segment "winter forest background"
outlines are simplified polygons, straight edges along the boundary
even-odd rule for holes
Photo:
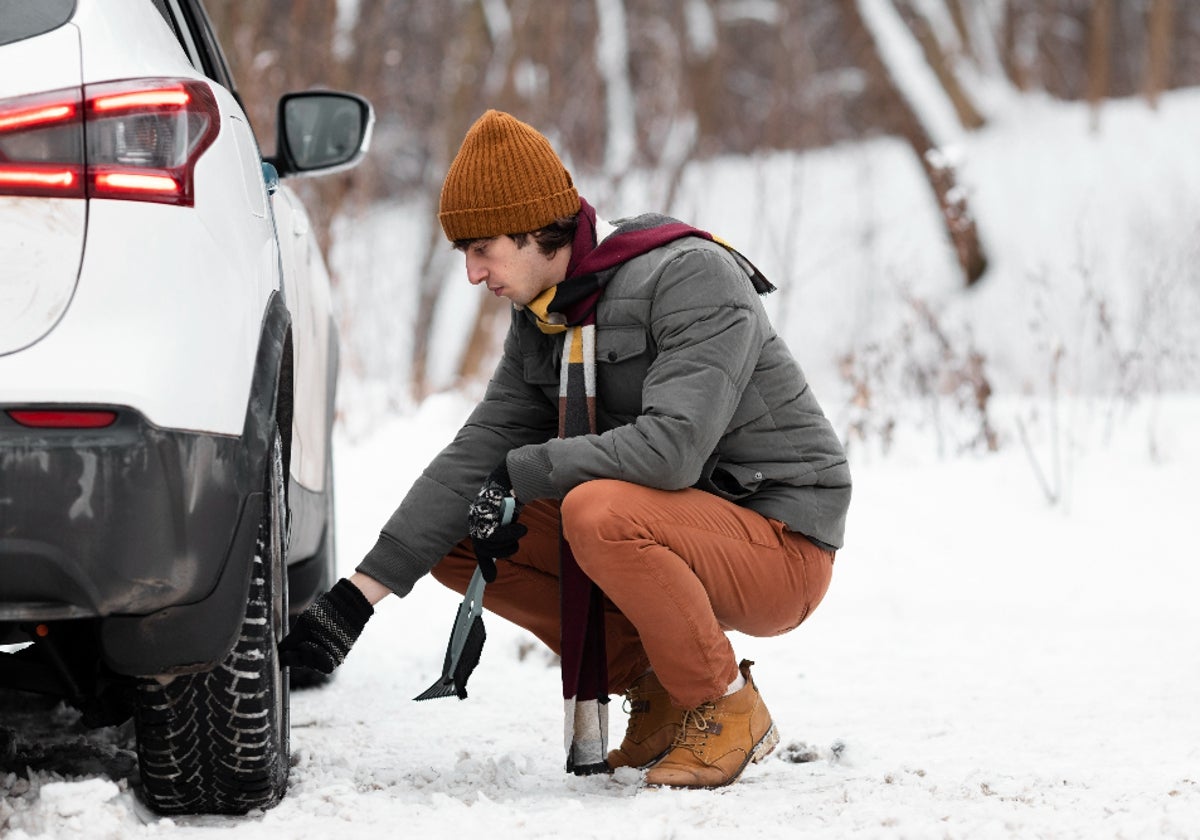
[[[321,86],[357,90],[372,99],[378,117],[372,150],[362,166],[343,176],[303,183],[331,264],[343,335],[343,421],[369,424],[382,413],[406,410],[438,390],[475,388],[489,373],[507,321],[506,302],[472,293],[434,218],[442,176],[467,127],[488,106],[507,110],[540,128],[559,148],[583,194],[610,219],[655,208],[723,235],[750,255],[783,291],[768,300],[773,315],[845,437],[887,446],[906,427],[931,431],[942,451],[997,448],[1035,433],[1058,434],[1055,399],[1081,393],[1102,399],[1107,413],[1143,397],[1197,386],[1197,228],[1200,211],[1195,86],[1200,85],[1200,3],[1146,0],[607,0],[553,3],[534,0],[209,0],[253,120],[269,128],[280,93]],[[1042,398],[1017,424],[997,422],[995,401],[1018,393]]]

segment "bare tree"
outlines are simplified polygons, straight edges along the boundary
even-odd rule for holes
[[[857,37],[859,62],[866,68],[871,80],[883,93],[899,131],[911,145],[919,160],[941,211],[942,219],[963,273],[965,284],[970,286],[980,279],[986,269],[987,263],[973,217],[970,212],[965,191],[958,188],[956,176],[952,164],[934,142],[928,129],[895,79],[862,15],[858,0],[842,0],[842,7]]]
[[[1089,29],[1087,55],[1087,75],[1086,98],[1091,108],[1091,125],[1094,132],[1099,129],[1100,106],[1110,90],[1111,60],[1110,53],[1114,13],[1112,0],[1094,0]]]
[[[956,22],[952,17],[949,9],[938,0],[921,3],[917,6],[906,0],[902,5],[905,22],[918,40],[927,64],[931,67],[954,109],[960,123],[965,129],[974,130],[980,128],[985,124],[985,120],[963,86],[956,68],[957,55],[962,49],[960,45],[965,22]]]
[[[1172,60],[1172,32],[1174,27],[1175,5],[1174,0],[1151,0],[1147,17],[1148,41],[1143,84],[1143,93],[1151,105],[1156,108],[1161,94],[1169,85]]]
[[[946,0],[947,11],[957,32],[963,53],[969,58],[976,59],[971,27],[964,9],[962,0]]]

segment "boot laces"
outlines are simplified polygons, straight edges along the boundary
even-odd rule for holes
[[[712,702],[706,702],[694,708],[684,711],[680,727],[675,737],[674,746],[692,749],[704,746],[710,734],[716,734],[720,727],[715,725],[712,715],[716,705]]]
[[[623,710],[626,714],[635,715],[641,715],[648,711],[649,703],[646,697],[651,693],[637,686],[630,686],[627,690],[622,705]]]

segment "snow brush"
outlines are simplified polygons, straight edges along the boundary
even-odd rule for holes
[[[482,599],[486,583],[481,569],[477,567],[466,589],[463,600],[457,610],[448,645],[440,678],[428,688],[412,699],[419,701],[456,695],[460,699],[467,699],[466,684],[469,677],[479,662],[486,635],[482,617]],[[514,519],[516,505],[514,499],[510,497],[505,499],[500,525],[508,524]]]

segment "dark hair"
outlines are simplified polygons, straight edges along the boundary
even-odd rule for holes
[[[547,257],[552,256],[560,249],[569,245],[573,242],[578,223],[578,215],[557,219],[536,231],[508,234],[521,248],[526,246],[530,238],[534,240],[540,252]],[[457,250],[464,251],[470,247],[473,242],[479,241],[479,238],[453,240],[453,247]]]

